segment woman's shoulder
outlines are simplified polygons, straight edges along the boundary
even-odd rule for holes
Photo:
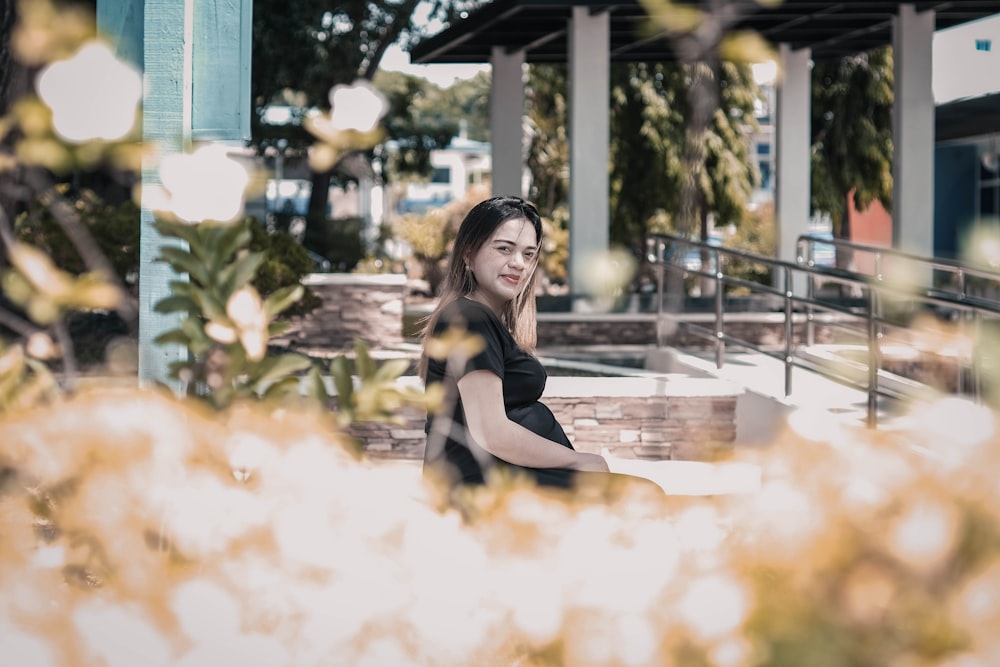
[[[488,306],[472,299],[464,297],[459,297],[442,308],[439,319],[439,325],[449,326],[456,325],[470,327],[476,327],[485,324],[500,324],[500,320]]]

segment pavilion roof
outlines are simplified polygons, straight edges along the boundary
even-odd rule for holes
[[[493,46],[501,46],[512,52],[523,50],[528,63],[566,62],[568,50],[568,22],[574,6],[588,7],[593,12],[608,11],[610,20],[610,56],[612,61],[667,61],[676,59],[674,45],[662,30],[650,35],[648,14],[638,0],[493,0],[437,34],[423,40],[410,51],[413,63],[488,63]],[[893,18],[902,4],[913,4],[917,11],[935,10],[937,30],[944,29],[1000,13],[1000,0],[911,0],[907,2],[883,0],[786,0],[777,3],[760,0],[735,0],[728,5],[737,15],[725,23],[735,29],[753,29],[773,44],[787,43],[794,49],[811,48],[814,58],[837,57],[860,52],[891,43]],[[693,4],[710,5],[710,0],[699,0]]]

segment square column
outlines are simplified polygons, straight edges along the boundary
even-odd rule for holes
[[[141,69],[144,77],[142,140],[156,152],[143,160],[142,185],[159,185],[159,158],[187,150],[194,139],[234,142],[240,145],[250,135],[250,61],[252,0],[235,0],[218,5],[197,0],[97,0],[98,29],[116,43],[117,53]],[[168,379],[170,363],[186,358],[186,350],[176,345],[157,346],[153,341],[162,333],[178,327],[182,315],[155,313],[155,304],[170,294],[169,281],[182,279],[165,263],[155,261],[164,245],[183,245],[180,241],[163,237],[154,229],[155,213],[144,205],[140,214],[139,318],[138,333],[138,373],[140,382],[173,383]]]
[[[796,243],[799,236],[809,232],[811,185],[811,49],[792,50],[788,44],[780,44],[779,49],[781,75],[776,85],[776,153],[775,204],[778,236],[777,259],[795,263],[797,251]],[[804,294],[806,276],[802,275],[794,286],[795,293]],[[775,276],[776,281],[784,278],[779,271]]]
[[[490,112],[492,191],[493,195],[510,195],[523,196],[524,148],[523,118],[524,114],[524,51],[510,53],[503,47],[493,46],[490,59],[492,68]]]
[[[609,249],[609,177],[610,23],[607,11],[592,16],[588,7],[574,6],[569,24],[569,133],[570,155],[570,212],[568,281],[571,294],[582,294],[583,288],[582,275],[591,267],[595,256]]]
[[[903,4],[893,24],[894,74],[893,141],[893,244],[897,249],[927,257],[933,257],[934,161],[935,106],[931,73],[933,65],[933,36],[935,25],[935,14],[932,10],[918,14],[913,5]]]

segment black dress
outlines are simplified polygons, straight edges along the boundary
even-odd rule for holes
[[[445,414],[428,417],[425,429],[428,435],[424,458],[424,472],[443,473],[450,485],[464,484],[475,485],[486,483],[487,470],[495,466],[530,476],[540,485],[564,488],[572,487],[577,471],[561,468],[529,468],[508,463],[490,454],[473,439],[466,426],[464,409],[457,388],[457,381],[466,374],[478,370],[489,370],[501,379],[506,413],[511,420],[545,438],[572,449],[570,440],[550,410],[539,401],[544,391],[547,375],[540,362],[517,345],[513,337],[498,317],[488,306],[463,296],[444,308],[435,327],[434,335],[442,334],[453,326],[479,336],[485,344],[484,350],[466,361],[463,368],[447,368],[444,360],[428,359],[426,384],[445,383],[447,402],[453,409]]]

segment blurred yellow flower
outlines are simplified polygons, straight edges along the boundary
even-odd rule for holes
[[[77,278],[58,268],[44,252],[28,244],[18,242],[9,246],[8,257],[17,273],[7,272],[4,276],[3,285],[6,295],[20,305],[25,306],[33,320],[41,324],[49,324],[58,317],[60,308],[75,308],[87,310],[116,308],[122,295],[118,288],[93,274],[85,274]]]

